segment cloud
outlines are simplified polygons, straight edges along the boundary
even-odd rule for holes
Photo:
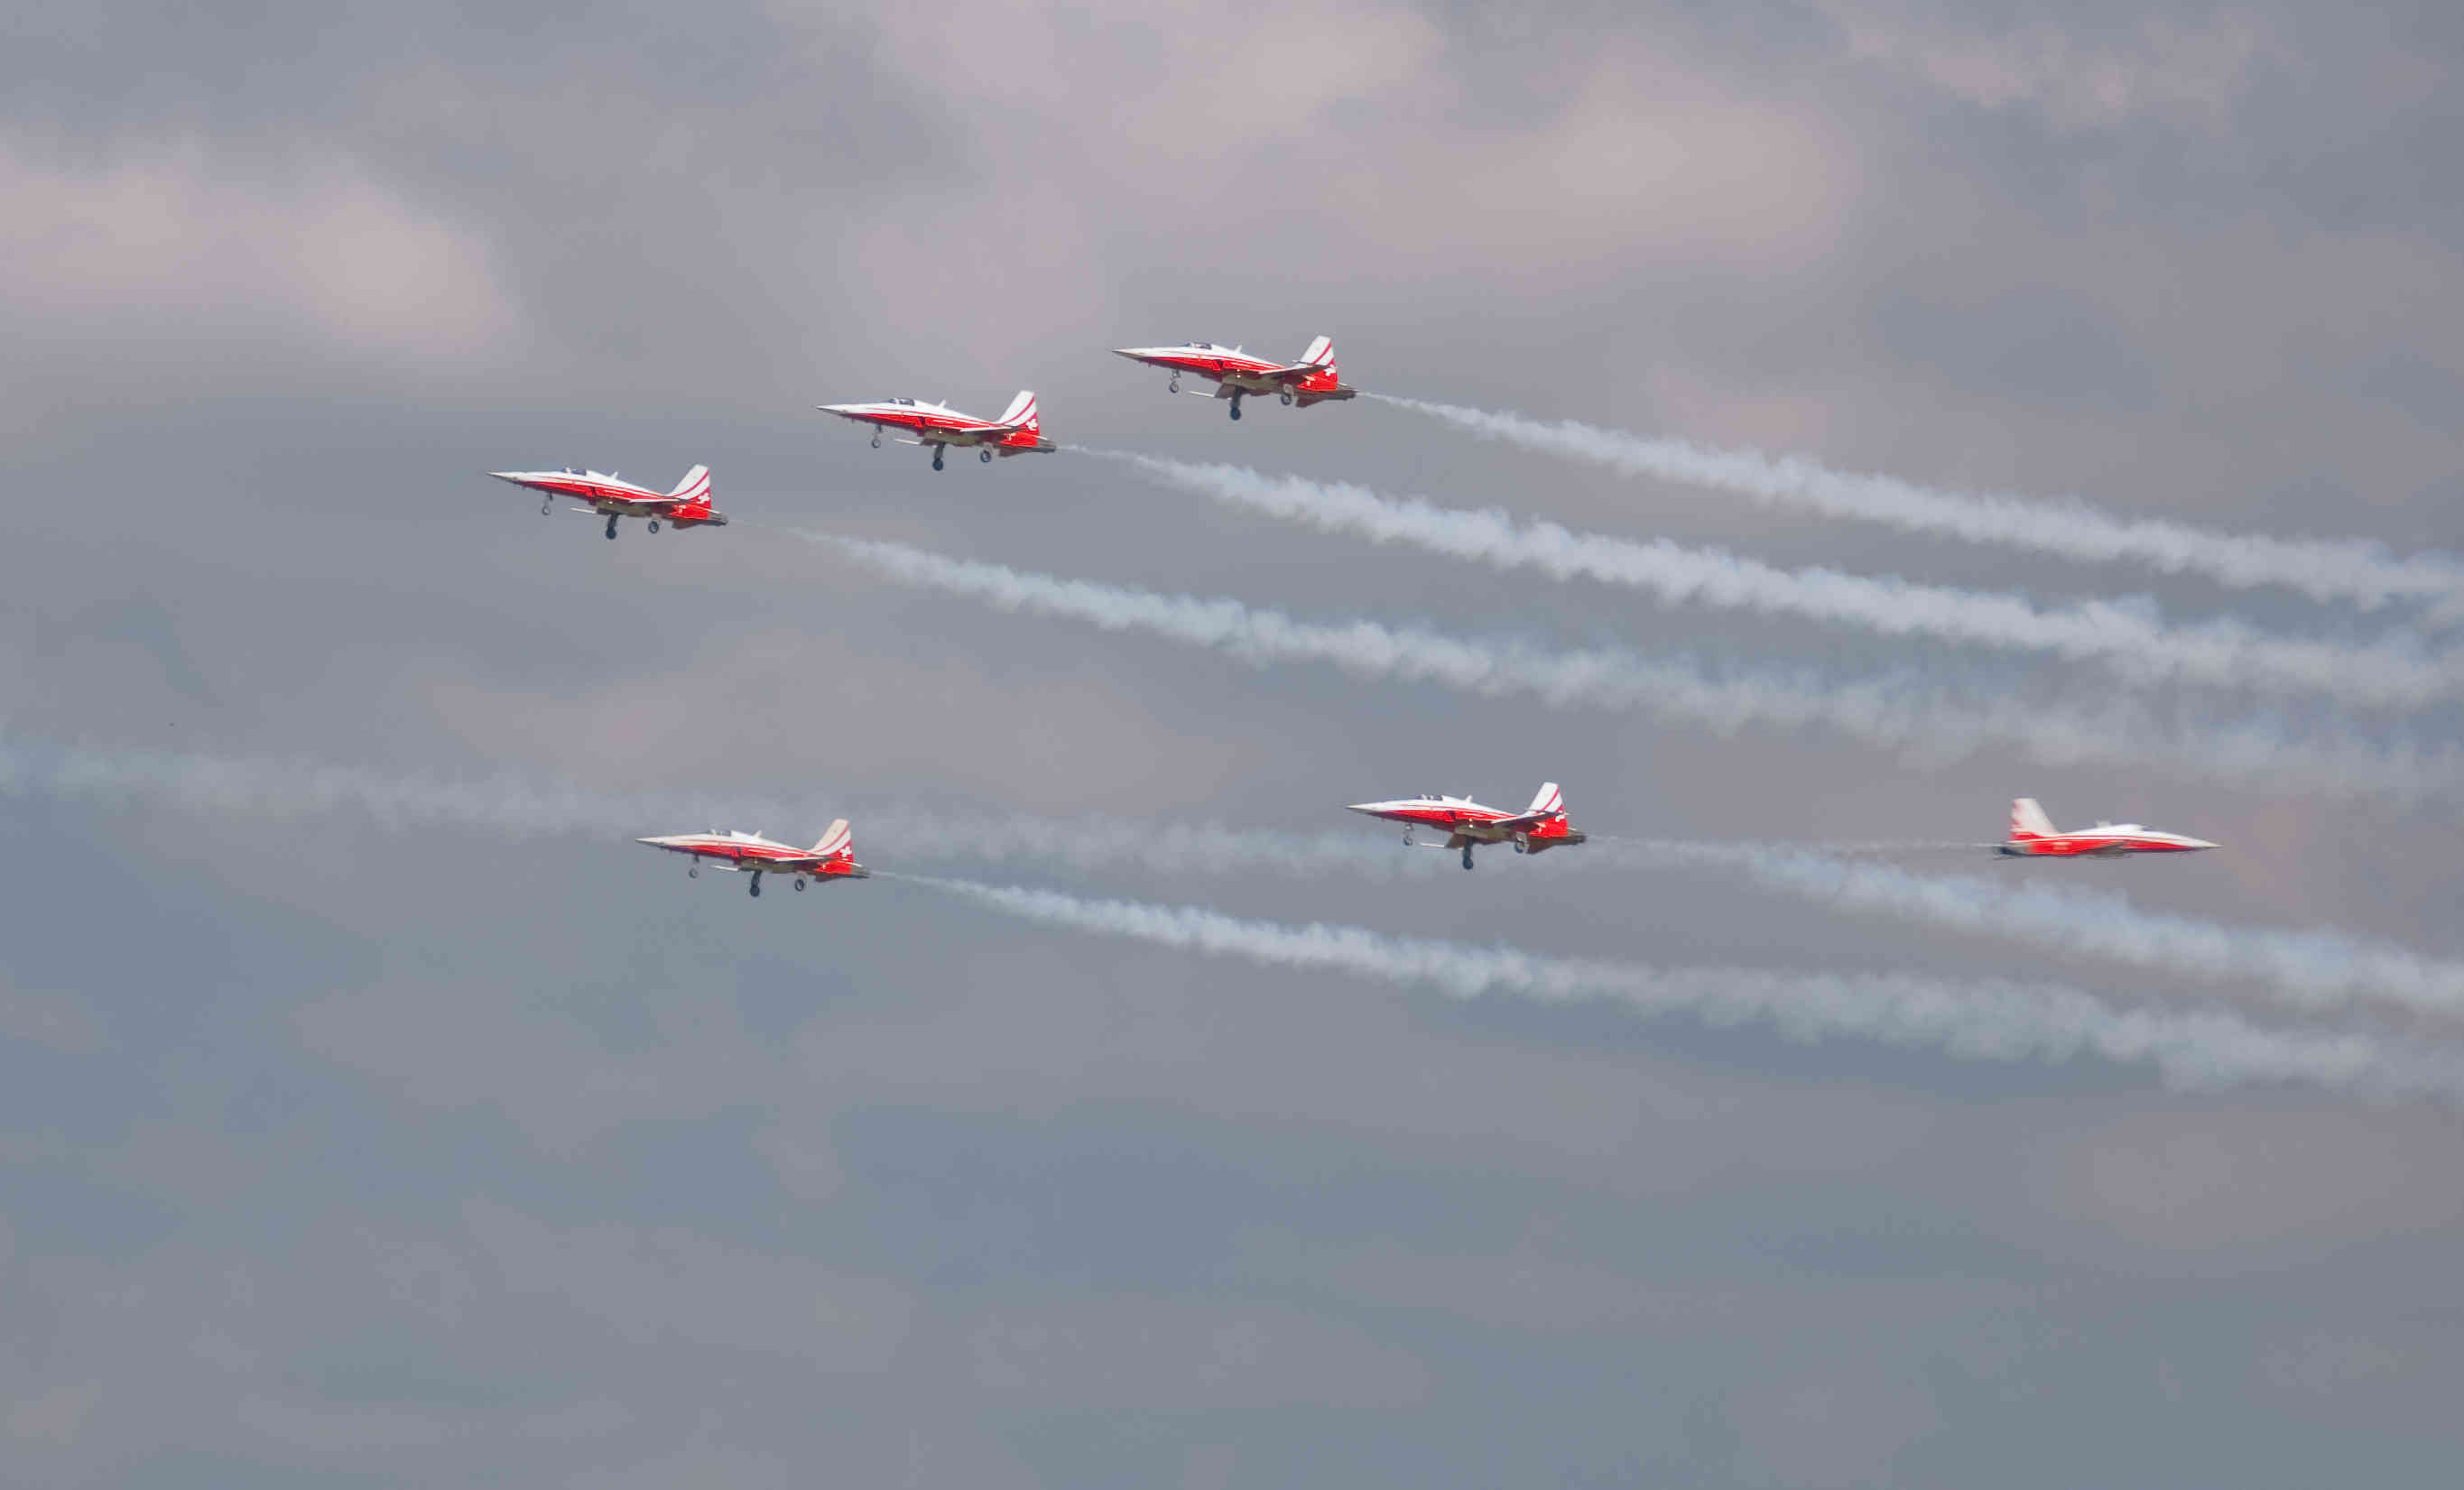
[[[522,316],[500,283],[491,249],[481,236],[415,203],[345,156],[312,151],[282,162],[229,155],[197,135],[96,157],[72,156],[0,135],[0,194],[11,204],[11,230],[0,251],[0,295],[19,335],[53,344],[154,342],[237,347],[303,340],[312,352],[353,360],[428,363],[499,356],[522,336]]]

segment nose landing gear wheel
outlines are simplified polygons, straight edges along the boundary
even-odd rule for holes
[[[618,518],[611,515],[607,520],[605,532],[605,537],[611,540],[617,537],[618,524]]]
[[[931,468],[937,471],[943,470],[943,461],[944,451],[942,447],[936,445],[934,449]]]
[[[696,865],[689,867],[688,874],[688,878],[697,879],[699,872],[698,866]]]
[[[872,435],[870,439],[870,448],[878,449],[881,444],[881,437],[877,429]]]
[[[542,501],[539,511],[542,517],[552,515],[552,498]]]
[[[1179,378],[1176,375],[1170,379],[1168,386],[1169,391],[1176,394],[1181,391]]]
[[[661,530],[661,521],[655,518],[648,520],[648,531],[652,534],[658,534]]]
[[[979,449],[979,463],[990,464],[995,457],[995,453],[990,448]]]
[[[1471,846],[1467,845],[1462,851],[1462,866],[1464,870],[1471,870],[1474,866],[1473,852]]]
[[[803,878],[799,877],[793,882],[794,886],[794,889],[798,892],[803,892],[806,887],[806,883]]]

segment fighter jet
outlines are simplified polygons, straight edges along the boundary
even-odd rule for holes
[[[933,470],[941,471],[947,446],[976,447],[981,462],[1031,452],[1051,452],[1059,447],[1041,437],[1035,394],[1022,390],[999,421],[985,421],[935,403],[901,398],[879,402],[818,405],[820,410],[874,427],[870,445],[878,449],[884,429],[913,431],[913,436],[898,435],[900,443],[931,447]]]
[[[646,517],[649,533],[659,533],[663,519],[680,530],[705,525],[723,526],[730,520],[712,507],[709,469],[696,464],[671,493],[664,495],[623,480],[617,475],[570,467],[555,471],[488,471],[495,478],[542,493],[541,515],[550,515],[557,496],[572,497],[587,504],[573,510],[606,517],[605,537],[615,539],[620,516]]]
[[[1243,396],[1276,394],[1284,405],[1306,407],[1320,402],[1350,400],[1357,390],[1340,383],[1330,337],[1314,338],[1299,362],[1282,365],[1248,354],[1237,347],[1229,349],[1198,340],[1184,345],[1113,349],[1115,355],[1170,371],[1169,390],[1178,393],[1184,372],[1215,383],[1213,398],[1229,400],[1229,417],[1240,420]]]
[[[836,820],[811,850],[804,850],[754,834],[737,831],[640,838],[639,843],[693,858],[688,876],[697,878],[702,865],[708,861],[732,871],[750,872],[749,894],[759,897],[764,873],[793,874],[795,890],[803,891],[807,878],[828,883],[844,878],[869,878],[870,872],[853,859],[851,831],[847,820]]]
[[[2191,852],[2218,847],[2213,843],[2145,828],[2138,824],[2100,824],[2094,829],[2058,832],[2035,800],[2022,798],[2012,802],[2010,841],[1996,846],[1998,854],[2010,857],[2092,857],[2114,858],[2136,854]]]
[[[1537,853],[1555,846],[1586,843],[1587,835],[1569,826],[1558,783],[1543,784],[1528,809],[1518,814],[1480,804],[1466,798],[1438,794],[1396,800],[1352,804],[1346,810],[1405,824],[1403,840],[1407,846],[1441,847],[1461,852],[1463,868],[1474,868],[1473,851],[1475,844],[1511,842],[1517,853]],[[1421,827],[1438,828],[1448,834],[1442,845],[1417,844],[1413,830]]]

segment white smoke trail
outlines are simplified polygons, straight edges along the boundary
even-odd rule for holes
[[[121,807],[143,802],[197,811],[277,818],[357,812],[387,830],[434,827],[473,828],[517,838],[574,834],[604,837],[731,826],[760,828],[790,841],[815,835],[834,816],[854,820],[859,844],[882,843],[901,857],[998,864],[1016,862],[1087,869],[1130,866],[1165,874],[1250,870],[1379,877],[1435,871],[1434,856],[1395,854],[1386,841],[1355,831],[1286,832],[1200,823],[1157,824],[1106,817],[1057,818],[862,801],[824,793],[796,797],[667,791],[604,792],[563,780],[540,780],[505,773],[463,780],[421,773],[390,773],[297,758],[253,757],[114,747],[60,746],[0,735],[0,797],[44,796]]]
[[[1855,624],[1883,636],[1916,636],[2103,663],[2137,683],[2175,681],[2286,691],[2308,690],[2375,706],[2424,704],[2464,685],[2464,672],[2452,658],[2432,658],[2409,636],[2359,647],[2272,637],[2234,621],[2168,625],[2150,601],[2095,601],[2044,610],[2021,597],[1814,569],[1786,570],[1722,551],[1574,532],[1552,522],[1519,524],[1502,510],[1451,510],[1419,498],[1397,499],[1353,484],[1266,474],[1236,465],[1193,463],[1125,452],[1099,451],[1181,489],[1324,531],[1354,534],[1378,542],[1400,542],[1503,569],[1535,569],[1559,581],[1576,578],[1648,591],[1663,605],[1689,603]]]
[[[2121,518],[2075,498],[2051,500],[1931,489],[1888,476],[1837,472],[1801,457],[1706,448],[1679,440],[1656,439],[1568,421],[1545,422],[1511,414],[1372,393],[1371,398],[1445,421],[1471,433],[1637,474],[1746,495],[1757,501],[2081,560],[2134,562],[2166,574],[2198,574],[2229,586],[2283,585],[2321,601],[2348,601],[2371,610],[2397,600],[2452,603],[2464,599],[2464,561],[2435,551],[2398,559],[2374,541],[2234,534],[2164,520]]]
[[[2281,786],[2290,781],[2321,795],[2413,802],[2464,800],[2464,758],[2452,746],[2375,745],[2347,736],[2303,737],[2263,719],[2173,729],[2145,706],[2115,698],[2061,709],[2012,698],[1981,699],[1910,674],[1847,685],[1776,671],[1727,670],[1721,677],[1683,658],[1649,658],[1626,651],[1558,652],[1371,623],[1311,624],[1233,600],[1171,596],[949,558],[900,544],[805,533],[894,581],[977,598],[1002,609],[1071,617],[1112,630],[1133,630],[1219,650],[1256,666],[1296,662],[1327,663],[1358,676],[1435,683],[1485,697],[1529,697],[1547,707],[1642,711],[1730,733],[1753,724],[1790,729],[1819,725],[1866,743],[1936,761],[1960,758],[1990,747],[2014,749],[2047,765],[2159,763],[2193,778]]]
[[[1760,886],[1850,911],[1882,914],[2210,982],[2255,984],[2288,1006],[2314,1012],[2340,1010],[2364,999],[2448,1017],[2464,1012],[2464,965],[2331,931],[2241,926],[2138,909],[2117,891],[2028,879],[1995,882],[1973,877],[1920,874],[1891,864],[1848,859],[1806,846],[1623,840],[1595,836],[1582,851],[1614,867],[1705,866],[1739,873]],[[2010,874],[2027,874],[2031,866],[2011,865]]]
[[[2212,1089],[2251,1082],[2297,1081],[2384,1095],[2432,1095],[2464,1103],[2464,1070],[2446,1053],[2395,1049],[2365,1035],[2273,1031],[2213,1011],[2188,1014],[2117,1007],[2077,989],[2006,981],[1956,982],[1892,974],[1859,975],[1721,968],[1667,969],[1605,961],[1543,957],[1512,949],[1389,936],[1355,927],[1239,919],[1202,908],[1082,898],[1051,891],[902,874],[889,877],[946,892],[1026,920],[1274,967],[1331,971],[1397,984],[1428,986],[1463,1000],[1500,993],[1550,1003],[1614,1000],[1652,1016],[1689,1011],[1713,1025],[1763,1020],[1800,1041],[1844,1033],[1902,1045],[1931,1047],[1964,1058],[2057,1063],[2084,1050],[2117,1063],[2152,1064],[2174,1086]]]

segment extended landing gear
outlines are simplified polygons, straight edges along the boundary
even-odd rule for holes
[[[880,448],[881,444],[881,436],[877,428],[870,437],[870,447],[876,449]]]
[[[1181,391],[1180,379],[1177,374],[1169,380],[1168,388],[1169,392],[1177,394]]]
[[[1529,853],[1529,839],[1518,837],[1512,841],[1514,852],[1520,855]]]
[[[761,875],[760,871],[755,871],[752,875],[749,890],[750,896],[758,898],[761,892]]]
[[[1237,422],[1242,418],[1242,395],[1236,393],[1230,400],[1229,410],[1230,419]]]
[[[1280,399],[1282,405],[1288,407],[1294,404],[1295,395],[1287,389],[1281,392]]]
[[[612,515],[607,519],[605,531],[605,536],[607,539],[614,540],[618,535],[618,518]]]
[[[798,892],[803,892],[806,887],[806,883],[803,878],[800,877],[793,881],[794,889]]]
[[[996,456],[993,449],[989,448],[979,449],[979,462],[985,464],[990,464]]]
[[[944,447],[936,444],[933,449],[932,469],[937,471],[944,470]]]
[[[698,864],[689,866],[688,875],[689,878],[697,879],[699,874]]]
[[[648,521],[647,527],[649,534],[658,534],[661,530],[661,521],[656,518],[652,518]]]
[[[1473,849],[1470,845],[1466,844],[1462,851],[1462,866],[1463,869],[1470,870],[1474,868]]]
[[[539,509],[540,515],[544,517],[552,515],[552,507],[553,497],[543,499]]]

